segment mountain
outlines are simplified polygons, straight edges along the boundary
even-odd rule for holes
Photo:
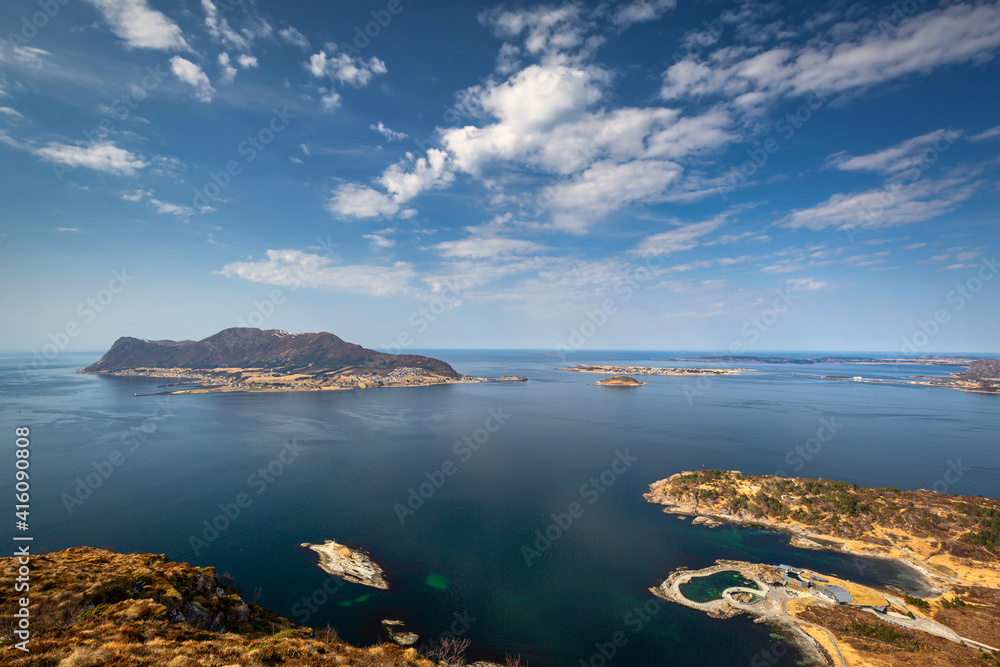
[[[990,359],[985,358],[973,361],[965,372],[956,376],[963,379],[978,381],[991,380],[995,381],[1000,379],[1000,360]]]
[[[435,375],[447,377],[460,377],[450,365],[440,360],[419,355],[394,355],[364,348],[326,332],[294,334],[280,330],[264,330],[253,328],[230,328],[199,341],[146,340],[129,337],[119,338],[101,359],[83,370],[88,373],[112,372],[140,368],[264,368],[285,370],[306,369],[313,371],[351,368],[372,371],[389,371],[399,368],[421,368]]]

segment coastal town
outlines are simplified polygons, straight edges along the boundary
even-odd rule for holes
[[[154,378],[169,381],[163,386],[169,391],[163,392],[174,395],[231,392],[263,392],[345,390],[381,387],[407,387],[445,384],[489,382],[489,379],[463,375],[452,377],[437,375],[423,368],[401,367],[385,371],[364,371],[352,367],[306,372],[298,370],[287,373],[277,369],[261,368],[213,368],[209,369],[152,367],[102,372],[113,376]],[[524,380],[510,376],[495,381]]]
[[[598,365],[588,365],[580,364],[574,367],[557,369],[587,373],[595,373],[613,375],[640,375],[705,376],[737,375],[746,372],[751,372],[751,369],[734,368],[730,369],[682,368],[667,368],[640,366]]]

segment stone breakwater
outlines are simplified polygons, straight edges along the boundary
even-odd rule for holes
[[[382,589],[389,589],[382,568],[371,560],[366,554],[358,550],[353,550],[332,540],[328,540],[323,544],[302,543],[300,546],[316,551],[320,557],[319,566],[325,571],[346,581]]]

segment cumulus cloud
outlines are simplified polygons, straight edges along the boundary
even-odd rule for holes
[[[436,149],[429,149],[425,157],[415,159],[409,153],[407,161],[389,166],[376,181],[387,192],[381,192],[371,187],[357,184],[344,184],[336,188],[327,203],[327,210],[339,216],[360,218],[401,216],[410,217],[415,213],[410,209],[403,209],[402,205],[426,190],[445,186],[454,179],[454,173],[450,170],[446,153]]]
[[[202,102],[210,102],[215,91],[210,82],[207,76],[200,66],[179,56],[173,56],[170,60],[171,70],[176,77],[183,82],[195,87],[195,97]]]
[[[568,183],[551,186],[548,190],[548,198],[555,210],[552,219],[552,226],[573,233],[583,233],[594,220],[598,220],[622,206],[636,202],[654,202],[663,200],[663,193],[680,178],[682,171],[680,166],[670,161],[648,160],[635,160],[624,163],[607,160],[595,163]]]
[[[369,264],[347,265],[339,264],[328,257],[295,250],[267,250],[266,259],[229,263],[216,273],[223,275],[283,287],[309,287],[363,295],[382,296],[411,293],[410,282],[416,276],[412,265],[404,262],[397,262],[391,265],[375,265]]]
[[[373,56],[367,60],[338,51],[338,46],[330,45],[332,53],[328,54],[325,50],[312,55],[307,64],[307,68],[312,75],[317,78],[328,78],[333,81],[359,87],[367,85],[373,76],[388,73],[384,62]]]
[[[190,51],[190,47],[185,40],[179,27],[162,13],[152,8],[146,0],[86,0],[101,12],[114,34],[125,41],[130,48],[140,48],[162,50],[183,50]]]

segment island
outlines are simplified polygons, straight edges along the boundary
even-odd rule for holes
[[[931,386],[940,386],[954,388],[963,391],[978,393],[1000,394],[1000,360],[990,359],[978,359],[970,363],[966,371],[952,374],[950,378],[922,378],[926,381],[911,382],[914,384],[919,384]]]
[[[735,375],[752,370],[750,369],[716,369],[694,368],[669,368],[634,366],[600,365],[591,365],[579,364],[574,367],[556,369],[558,370],[615,375],[662,375],[685,376],[712,376]]]
[[[734,471],[704,470],[679,473],[652,484],[645,498],[673,514],[695,516],[708,527],[726,523],[761,526],[791,534],[793,547],[829,550],[893,560],[920,573],[930,592],[920,598],[889,586],[864,586],[852,581],[790,565],[723,561],[700,571],[677,570],[652,591],[660,597],[720,617],[749,612],[786,630],[807,654],[820,652],[831,665],[881,665],[998,664],[1000,655],[1000,499],[949,495],[927,490],[905,491],[893,488],[869,488],[843,482],[770,476],[750,476]]]
[[[101,359],[78,372],[114,376],[158,378],[167,381],[167,394],[196,394],[205,393],[345,390],[378,387],[408,387],[456,383],[487,382],[492,380],[458,374],[447,362],[420,355],[382,353],[347,342],[328,332],[293,334],[279,329],[231,328],[199,341],[150,340],[125,337],[118,339]]]
[[[644,385],[646,384],[626,375],[617,375],[601,379],[594,384],[604,386],[628,387],[632,387]]]
[[[353,550],[332,540],[328,540],[321,544],[301,543],[301,547],[308,548],[318,553],[320,557],[319,564],[320,568],[332,575],[350,582],[386,590],[389,586],[385,580],[382,568],[370,559],[368,555],[358,550]]]

